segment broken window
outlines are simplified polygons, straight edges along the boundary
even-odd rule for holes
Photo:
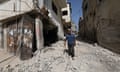
[[[66,10],[62,12],[63,16],[68,15],[68,11]]]
[[[52,8],[53,10],[57,15],[58,11],[57,13],[57,8],[54,3],[53,1],[52,4]]]

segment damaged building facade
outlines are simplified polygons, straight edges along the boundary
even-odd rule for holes
[[[79,23],[80,28],[79,33],[81,37],[81,34],[84,38],[85,39],[89,41],[96,42],[102,46],[109,49],[110,50],[114,51],[115,52],[120,53],[120,12],[119,14],[120,10],[118,7],[120,6],[120,1],[118,0],[83,0],[83,7],[82,5],[83,11],[83,21],[82,19]]]
[[[62,9],[62,19],[64,31],[65,35],[66,33],[68,28],[71,28],[72,24],[71,13],[71,3],[69,2],[67,2],[67,7],[63,8]]]
[[[66,7],[66,1],[64,0],[3,0],[5,1],[0,1],[0,42],[0,48],[1,48],[6,51],[10,53],[12,53],[20,55],[21,59],[24,59],[29,58],[33,55],[31,54],[37,50],[40,50],[45,45],[49,45],[49,44],[54,42],[59,39],[63,39],[64,38],[64,34],[62,24],[62,18],[61,9],[65,7]]]

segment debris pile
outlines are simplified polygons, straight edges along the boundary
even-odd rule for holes
[[[54,44],[50,47],[46,47],[40,51],[37,51],[33,58],[22,62],[17,64],[13,66],[12,65],[8,65],[2,68],[0,68],[0,72],[119,72],[120,70],[120,56],[109,51],[96,45],[96,46],[91,45],[86,43],[80,42],[77,41],[77,44],[75,48],[75,60],[72,60],[64,50],[65,50],[64,43],[63,41],[60,41]]]

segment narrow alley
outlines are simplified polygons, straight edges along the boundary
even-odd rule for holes
[[[120,7],[120,0],[0,0],[0,72],[120,72]],[[75,58],[74,56],[75,53]]]
[[[118,55],[112,52],[97,45],[98,44],[93,45],[86,43],[77,41],[77,44],[75,48],[75,60],[72,60],[64,50],[67,49],[64,47],[64,43],[63,41],[59,41],[54,44],[53,43],[50,47],[46,47],[40,51],[38,51],[35,53],[33,58],[28,60],[22,61],[17,62],[17,64],[11,65],[7,65],[3,67],[0,68],[0,72],[119,72],[120,70],[120,55]]]

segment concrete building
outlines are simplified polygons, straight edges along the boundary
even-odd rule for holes
[[[64,31],[66,35],[66,30],[69,28],[71,28],[72,19],[71,18],[71,11],[72,13],[71,8],[71,3],[69,2],[67,2],[67,7],[63,8],[62,9],[62,17],[64,30]]]
[[[81,16],[79,19],[79,23],[78,26],[79,24],[78,36],[80,40],[85,40],[85,31],[84,33],[85,29],[85,21]]]
[[[84,28],[85,26],[84,30],[84,34],[85,32],[84,37],[85,35],[84,39],[87,40],[95,42],[96,40],[94,29],[95,29],[94,24],[95,13],[96,1],[98,0],[90,0],[92,1],[88,0],[83,0],[83,5],[82,6],[83,12],[83,16],[84,20],[82,21],[85,21],[84,25],[85,23]]]
[[[3,48],[3,50],[13,53],[19,53],[23,60],[24,59],[31,57],[31,53],[42,48],[43,48],[44,45],[47,45],[51,43],[56,41],[58,39],[63,39],[64,35],[62,24],[62,18],[61,9],[65,7],[66,7],[66,1],[64,0],[3,0],[5,1],[0,0],[0,34],[1,48]]]
[[[119,8],[120,4],[119,5],[120,1],[118,0],[113,0],[115,1],[111,0],[107,1],[109,0],[102,1],[104,0],[99,0],[99,2],[97,2],[98,7],[96,9],[96,17],[95,21],[97,29],[97,39],[100,45],[101,45],[108,48],[113,51],[118,52],[116,53],[120,53],[120,12],[119,14],[120,10]]]
[[[81,30],[83,27],[84,31],[83,29],[85,37],[85,38],[90,41],[97,42],[104,47],[105,47],[109,49],[118,53],[120,53],[120,13],[119,15],[120,9],[118,7],[120,6],[119,2],[120,4],[120,1],[118,0],[83,0],[83,13],[84,23],[85,21],[84,25],[82,25],[80,26]],[[81,31],[80,32],[81,34]]]
[[[77,34],[77,27],[72,21],[71,25],[71,29],[73,32],[73,33]]]

